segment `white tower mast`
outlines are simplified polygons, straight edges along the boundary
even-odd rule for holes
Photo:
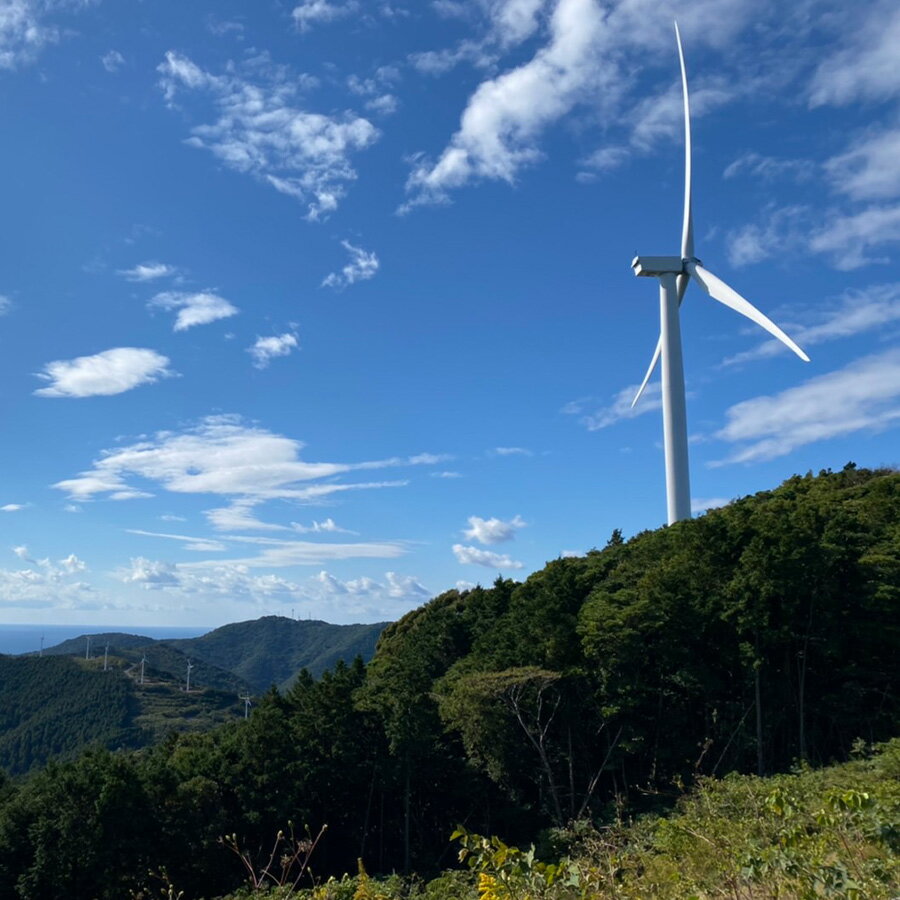
[[[249,716],[249,709],[251,705],[251,699],[249,694],[245,694],[243,695],[239,695],[239,698],[243,700],[245,705],[245,714],[244,718],[247,719]]]
[[[108,671],[108,655],[109,645],[108,641],[105,645],[104,654],[104,662],[103,671]]]
[[[191,671],[194,665],[190,659],[188,659],[187,662],[186,687],[185,692],[188,693],[190,692],[190,679]]]
[[[85,659],[89,661],[90,657],[91,637],[86,635],[86,646]]]
[[[142,655],[140,675],[140,684],[143,685],[144,683],[145,669],[145,665],[147,661],[146,654]]]

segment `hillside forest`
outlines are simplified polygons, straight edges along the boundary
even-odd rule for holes
[[[250,716],[133,751],[89,750],[71,761],[51,762],[27,777],[0,781],[0,900],[79,897],[115,900],[146,890],[151,871],[193,898],[222,896],[246,883],[249,867],[263,867],[279,832],[318,835],[312,865],[319,880],[355,871],[435,875],[457,859],[448,835],[458,826],[471,858],[483,861],[495,852],[471,835],[501,835],[508,844],[538,842],[539,852],[554,856],[553,835],[641,822],[671,809],[692,785],[715,793],[716,780],[735,772],[757,777],[795,769],[808,796],[824,798],[803,774],[896,736],[900,573],[900,472],[859,469],[849,464],[841,471],[793,477],[774,490],[747,497],[703,516],[623,540],[619,531],[585,557],[556,559],[521,583],[500,579],[488,587],[446,592],[384,629],[371,662],[338,663],[318,677],[302,671],[289,686],[264,693]],[[887,791],[879,842],[899,833],[896,792]],[[487,874],[482,900],[504,895]],[[896,747],[882,768],[896,784]],[[851,791],[841,806],[870,808]],[[788,808],[776,795],[773,816]],[[861,795],[859,763],[852,789]]]

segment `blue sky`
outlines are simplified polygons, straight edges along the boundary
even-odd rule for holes
[[[630,534],[665,522],[659,386],[629,408],[658,336],[657,287],[630,270],[633,255],[679,253],[683,164],[680,85],[672,19],[681,26],[692,92],[696,255],[777,322],[811,355],[807,365],[692,285],[682,308],[694,503],[699,510],[769,487],[794,473],[830,467],[895,464],[900,406],[900,105],[900,7],[893,3],[768,3],[728,0],[686,2],[570,0],[191,0],[0,0],[0,184],[0,393],[4,436],[0,449],[0,622],[213,626],[272,612],[342,622],[392,619],[448,587],[525,576],[551,558],[604,545],[614,527]]]

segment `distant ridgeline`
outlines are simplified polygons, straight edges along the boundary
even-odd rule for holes
[[[134,748],[156,742],[172,731],[202,731],[244,714],[244,703],[239,695],[257,695],[274,684],[286,690],[304,667],[316,677],[340,660],[352,661],[357,654],[368,660],[386,623],[343,626],[273,616],[225,626],[196,639],[155,640],[140,635],[116,633],[86,635],[43,650],[43,656],[0,656],[0,768],[17,775],[59,756],[70,756],[90,745],[110,748]],[[188,660],[192,661],[190,694],[184,692]],[[141,684],[141,659],[146,660]],[[102,671],[106,652],[108,671]],[[90,659],[86,658],[90,637]]]

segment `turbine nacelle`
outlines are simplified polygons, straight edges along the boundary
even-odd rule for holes
[[[672,256],[636,256],[631,264],[636,276],[657,277],[666,274],[682,274],[686,272],[689,263],[701,263],[695,258],[688,259]]]

